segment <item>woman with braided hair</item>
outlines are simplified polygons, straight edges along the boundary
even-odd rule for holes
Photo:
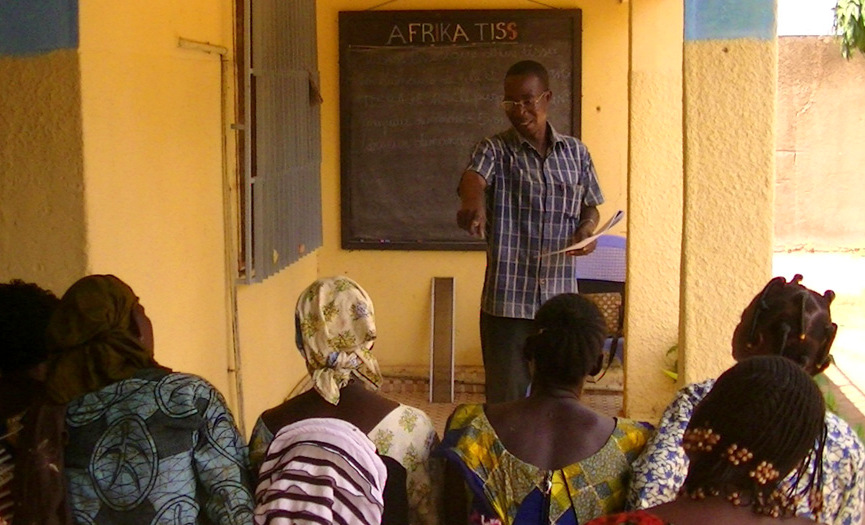
[[[634,511],[593,520],[587,525],[699,525],[768,523],[781,519],[792,525],[814,523],[812,519],[795,516],[801,501],[808,505],[813,515],[820,514],[822,453],[826,435],[824,414],[825,406],[820,390],[807,374],[792,361],[776,356],[758,356],[745,359],[720,376],[711,390],[696,407],[684,434],[682,446],[690,461],[687,477],[677,499],[646,510]]]
[[[830,290],[821,295],[801,285],[802,276],[797,274],[791,281],[778,277],[773,278],[745,309],[732,337],[732,355],[737,362],[753,356],[776,355],[790,360],[811,376],[821,373],[833,362],[829,352],[838,326],[831,319],[830,306],[835,294]],[[821,468],[802,477],[799,487],[822,486],[822,493],[808,493],[797,501],[796,515],[835,525],[860,525],[865,494],[865,447],[847,423],[831,412],[826,412],[824,417],[827,434]],[[713,387],[715,380],[710,379],[684,387],[664,412],[657,431],[634,464],[634,474],[628,497],[629,508],[644,509],[674,500],[683,484],[688,470],[688,459],[682,446],[684,433],[695,407]]]
[[[527,338],[524,351],[532,372],[531,392],[528,397],[514,401],[484,405],[472,404],[458,406],[450,417],[439,452],[447,458],[445,478],[445,524],[562,525],[582,523],[595,517],[623,509],[631,463],[643,447],[651,431],[649,424],[598,414],[580,401],[584,380],[600,371],[601,355],[606,329],[602,316],[594,304],[577,294],[563,294],[554,297],[541,306],[534,320],[535,334]],[[472,493],[472,501],[467,501],[465,487]]]

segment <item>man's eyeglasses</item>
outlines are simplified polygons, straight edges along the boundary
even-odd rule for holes
[[[500,106],[504,111],[508,112],[512,111],[518,107],[525,110],[531,110],[535,109],[543,97],[544,97],[549,93],[549,89],[536,97],[521,101],[503,100],[500,102]]]

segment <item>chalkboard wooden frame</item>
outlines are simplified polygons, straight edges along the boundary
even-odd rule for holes
[[[550,86],[554,96],[548,117],[559,132],[579,136],[581,121],[581,11],[577,9],[523,10],[355,11],[339,12],[341,183],[341,229],[343,249],[406,250],[483,250],[486,244],[456,227],[455,216],[460,203],[455,189],[475,142],[510,127],[498,106],[505,72],[510,65],[522,59],[536,59],[550,70]]]

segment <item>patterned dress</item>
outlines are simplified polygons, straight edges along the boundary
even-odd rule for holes
[[[483,523],[497,522],[507,525],[534,525],[540,523],[539,517],[548,514],[550,524],[565,525],[583,523],[598,516],[623,510],[627,486],[631,472],[630,465],[643,448],[652,430],[648,424],[621,418],[617,419],[614,431],[604,446],[592,456],[558,470],[546,471],[518,459],[506,450],[488,420],[480,403],[457,406],[439,449],[445,457],[459,466],[473,496],[472,512]],[[549,494],[544,493],[544,487],[551,484]]]
[[[406,469],[406,487],[409,509],[409,525],[438,525],[440,491],[441,469],[436,461],[430,458],[431,451],[438,445],[438,438],[433,424],[429,417],[421,410],[401,404],[381,420],[367,435],[375,445],[378,454],[393,458]],[[257,472],[266,454],[274,435],[260,417],[254,427],[250,443],[250,461],[253,472]]]
[[[684,482],[688,469],[688,460],[681,446],[682,437],[695,407],[708,393],[715,384],[714,378],[703,382],[691,384],[680,390],[663,414],[656,434],[652,436],[642,454],[634,463],[634,475],[628,495],[628,508],[644,509],[673,501]],[[808,500],[803,497],[797,508],[797,515],[834,525],[860,525],[862,518],[863,498],[865,498],[865,447],[848,424],[828,411],[825,418],[827,437],[823,454],[823,511],[820,516],[814,516],[810,509]],[[810,473],[801,480],[802,486],[810,482]]]
[[[157,369],[143,369],[132,378],[115,383],[74,400],[67,406],[66,424],[70,439],[65,452],[70,502],[74,521],[81,524],[143,524],[188,525],[192,524],[247,525],[252,523],[253,500],[248,485],[246,448],[221,395],[206,381],[196,376]]]

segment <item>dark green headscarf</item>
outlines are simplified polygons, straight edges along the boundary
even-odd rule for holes
[[[57,403],[66,403],[87,393],[99,390],[115,382],[130,378],[140,369],[158,366],[153,357],[151,350],[144,348],[138,334],[133,331],[132,309],[138,304],[138,298],[129,286],[113,275],[91,275],[81,279],[71,286],[64,295],[48,326],[48,339],[50,350],[46,388],[48,396]]]

